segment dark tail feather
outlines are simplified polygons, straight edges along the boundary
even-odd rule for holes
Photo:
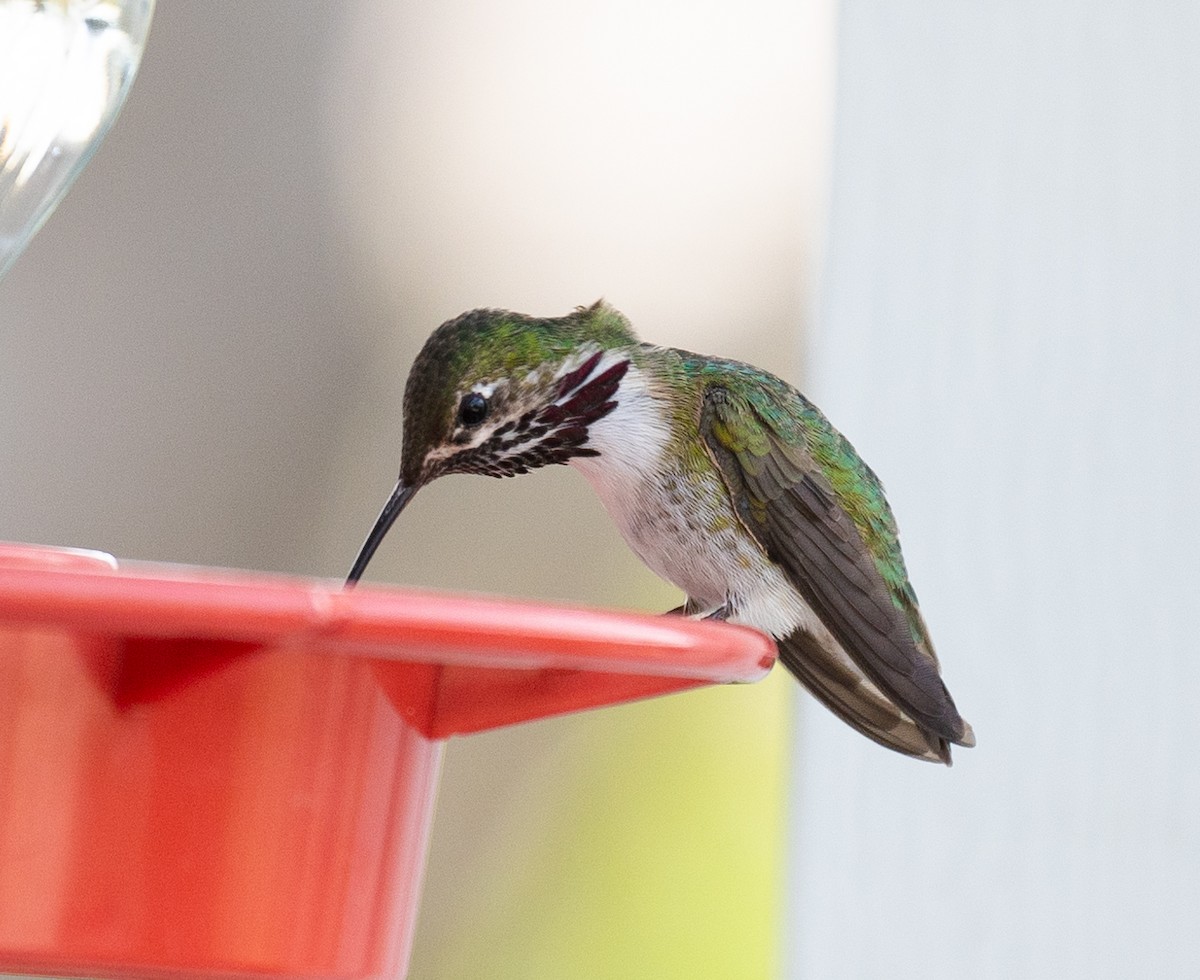
[[[837,716],[864,735],[882,745],[900,753],[928,761],[952,765],[950,746],[946,739],[921,728],[863,675],[839,649],[829,650],[808,633],[797,631],[777,642],[780,661],[806,688]],[[968,727],[969,745],[974,743]]]

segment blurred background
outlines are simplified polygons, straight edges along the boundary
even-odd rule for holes
[[[980,737],[949,772],[890,755],[840,726],[778,676],[752,687],[704,692],[454,741],[448,749],[411,977],[415,979],[610,977],[1182,977],[1200,972],[1200,771],[1193,761],[1200,673],[1193,635],[1200,539],[1191,504],[1200,469],[1192,421],[1200,410],[1200,246],[1200,7],[1115,1],[896,6],[875,0],[748,0],[744,3],[600,2],[237,4],[160,5],[130,101],[102,149],[0,287],[0,532],[12,540],[101,548],[121,557],[342,576],[396,477],[406,368],[430,329],[467,308],[488,305],[553,316],[604,295],[651,340],[749,360],[802,384],[882,476],[899,519],[908,562],[959,706]],[[679,601],[629,554],[581,479],[559,467],[513,481],[450,477],[421,493],[371,565],[374,580],[659,611]]]

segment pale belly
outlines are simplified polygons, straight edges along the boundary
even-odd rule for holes
[[[648,479],[631,479],[629,474],[612,478],[599,461],[590,466],[582,459],[578,468],[586,475],[631,549],[646,565],[702,604],[714,607],[725,603],[737,579],[747,576],[754,563],[764,561],[761,551],[735,529],[734,518],[723,487],[683,488],[681,478],[668,474]]]
[[[667,457],[668,433],[666,423],[635,368],[629,369],[616,410],[594,423],[589,432],[589,445],[599,449],[601,456],[573,458],[569,463],[588,479],[631,549],[654,572],[684,591],[702,616],[723,606],[729,620],[752,626],[780,639],[798,628],[824,631],[817,618],[788,579],[737,520],[726,489],[715,469],[700,476],[684,473]]]
[[[750,625],[781,639],[798,628],[823,630],[814,614],[777,565],[770,561],[757,543],[738,525],[724,486],[714,474],[710,484],[681,490],[682,476],[668,474],[651,476],[613,473],[601,460],[582,458],[571,463],[587,477],[632,551],[653,571],[685,592],[702,616],[724,606],[730,621]]]

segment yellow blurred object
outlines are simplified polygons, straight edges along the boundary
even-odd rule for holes
[[[792,683],[777,670],[762,684],[712,689],[579,716],[571,722],[571,785],[552,787],[558,810],[546,818],[543,838],[527,860],[475,885],[474,914],[464,919],[423,975],[417,962],[411,980],[549,980],[601,978],[673,978],[736,977],[740,980],[770,980],[780,973],[780,903],[783,881],[787,754]]]

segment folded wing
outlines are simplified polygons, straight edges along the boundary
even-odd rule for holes
[[[837,643],[821,644],[813,637],[790,637],[780,643],[782,662],[837,715],[873,739],[908,754],[950,762],[948,743],[973,745],[973,732],[959,714],[939,674],[938,664],[905,572],[892,516],[877,478],[815,408],[789,387],[738,384],[712,382],[705,391],[700,432],[727,484],[744,526],[783,569]]]

